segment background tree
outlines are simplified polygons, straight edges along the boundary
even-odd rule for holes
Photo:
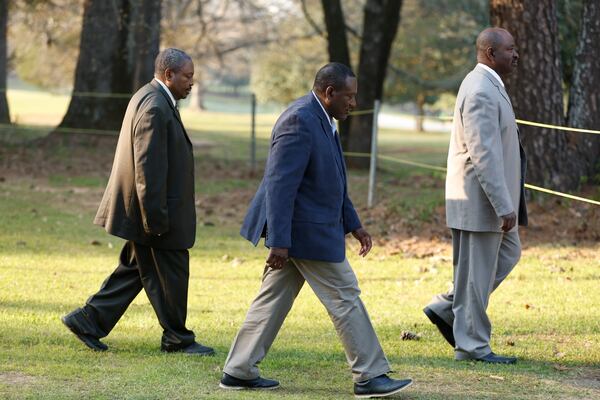
[[[557,125],[564,125],[565,121],[564,115],[561,65],[557,18],[557,8],[555,0],[528,1],[524,0],[491,0],[490,5],[492,25],[506,28],[514,37],[519,50],[520,60],[518,69],[506,79],[506,85],[517,118]],[[528,182],[560,190],[572,189],[579,184],[579,176],[570,172],[569,144],[568,135],[561,131],[528,126],[520,126],[521,139],[528,157]]]
[[[6,96],[7,68],[7,31],[8,9],[8,0],[0,0],[0,123],[5,124],[10,123],[10,116],[7,98]]]
[[[256,53],[263,55],[267,45],[274,49],[284,48],[297,39],[314,36],[314,33],[304,34],[299,33],[296,25],[292,24],[283,29],[283,24],[297,22],[297,6],[292,3],[273,0],[202,0],[194,1],[164,0],[163,33],[162,46],[177,45],[184,49],[197,61],[194,91],[190,103],[196,108],[202,108],[206,89],[221,86],[232,87],[236,90],[249,84],[253,60],[257,60]]]
[[[383,94],[383,89],[391,47],[399,24],[402,1],[368,0],[361,8],[354,3],[347,2],[342,9],[342,2],[337,0],[322,0],[320,11],[324,28],[317,22],[318,18],[313,16],[312,1],[302,0],[302,9],[308,22],[316,32],[326,39],[329,61],[341,62],[353,68],[359,79],[359,94],[357,98],[358,108],[364,110],[373,108],[375,98],[380,98]],[[343,148],[347,151],[370,152],[372,117],[368,114],[360,117],[350,117],[338,124]],[[368,159],[348,159],[348,165],[358,167],[368,167]]]
[[[327,44],[327,50],[330,62],[338,62],[351,67],[352,64],[347,34],[347,27],[341,2],[340,0],[321,0],[323,13],[323,18],[326,30],[326,34],[310,19],[310,15],[307,9],[306,2],[302,0],[304,14],[312,23],[316,30],[321,36],[326,38]],[[349,134],[351,117],[343,121],[338,122],[338,127],[344,148],[347,146],[346,141],[348,132]]]
[[[385,80],[391,48],[400,22],[400,13],[403,1],[399,0],[367,0],[364,9],[364,19],[357,77],[360,81],[360,90],[357,97],[357,103],[360,108],[365,109],[372,108],[376,99],[383,99],[383,84]],[[341,142],[345,142],[347,151],[354,152],[369,152],[371,145],[371,133],[373,121],[370,117],[361,116],[356,118],[352,118],[350,122],[350,129],[346,138]],[[349,160],[348,164],[355,167],[366,168],[369,162],[367,158],[354,158]]]
[[[571,86],[573,78],[573,72],[575,60],[575,54],[577,49],[581,27],[581,23],[583,10],[583,0],[558,0],[557,6],[560,49],[564,85],[568,90]]]
[[[575,56],[573,74],[573,81],[570,88],[568,114],[569,125],[574,127],[600,130],[600,124],[600,73],[600,63],[597,58],[600,53],[600,3],[595,0],[585,0],[582,16],[581,31]],[[572,157],[572,163],[569,169],[571,174],[600,183],[600,135],[576,133],[569,136],[576,149],[576,155]]]
[[[86,0],[84,4],[83,25],[81,34],[80,51],[75,74],[75,80],[72,99],[59,128],[68,128],[114,130],[119,130],[130,95],[142,85],[152,78],[153,61],[159,51],[160,19],[161,0],[117,0],[108,2],[101,0]]]
[[[423,118],[425,105],[434,103],[442,93],[455,94],[463,78],[475,63],[474,39],[481,30],[489,24],[487,0],[464,0],[460,2],[445,0],[405,0],[402,10],[402,22],[393,46],[390,61],[390,73],[386,83],[386,101],[397,103],[413,102],[416,106],[418,115],[416,127],[418,131],[423,131]]]
[[[79,49],[83,4],[83,0],[55,0],[51,1],[35,0],[16,0],[11,3],[11,11],[9,29],[10,57],[12,61],[12,68],[20,80],[48,90],[70,90],[72,87],[75,69],[79,53]]]
[[[316,37],[311,39],[297,40],[286,45],[272,44],[257,52],[252,63],[251,86],[256,95],[259,102],[275,102],[287,104],[297,98],[306,94],[311,88],[313,83],[310,78],[316,74],[317,68],[327,62],[327,54],[325,50],[325,42],[320,38]]]

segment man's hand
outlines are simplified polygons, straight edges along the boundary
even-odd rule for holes
[[[510,212],[512,213],[502,216],[501,216],[503,223],[501,227],[501,228],[503,232],[507,232],[509,231],[515,226],[517,218],[515,212]]]
[[[368,254],[372,247],[372,240],[370,235],[365,229],[361,227],[352,232],[352,235],[360,242],[361,246],[359,253],[360,256],[364,257]]]
[[[266,261],[266,267],[278,270],[283,268],[288,259],[288,248],[278,248],[272,247],[270,250],[268,257]]]

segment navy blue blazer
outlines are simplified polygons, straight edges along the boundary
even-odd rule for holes
[[[345,235],[361,227],[359,218],[347,193],[346,170],[339,139],[332,131],[328,120],[316,98],[310,93],[297,100],[283,112],[273,128],[270,149],[262,182],[250,205],[241,229],[240,234],[256,246],[261,237],[266,237],[265,242],[266,247],[288,248],[289,257],[335,262],[342,262],[345,258]]]

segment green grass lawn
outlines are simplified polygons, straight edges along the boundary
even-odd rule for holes
[[[304,288],[261,368],[264,376],[282,381],[278,391],[259,393],[221,391],[217,386],[227,351],[260,284],[266,249],[253,247],[238,236],[240,217],[260,178],[240,171],[247,169],[249,118],[242,114],[197,113],[184,111],[183,117],[195,141],[206,143],[196,148],[199,221],[196,245],[191,251],[188,327],[194,330],[200,342],[216,348],[216,357],[198,358],[159,352],[161,330],[144,293],[140,294],[105,342],[111,349],[101,355],[88,350],[60,324],[60,316],[83,304],[115,267],[122,242],[91,223],[106,180],[96,174],[54,173],[44,177],[7,176],[0,186],[0,399],[207,399],[352,398],[351,376],[340,344],[325,310],[308,287]],[[397,377],[412,377],[416,383],[395,399],[600,399],[600,246],[593,244],[580,247],[542,243],[527,248],[519,265],[491,298],[489,313],[494,327],[492,346],[497,353],[515,355],[521,360],[515,366],[493,366],[453,360],[453,351],[420,311],[433,295],[447,289],[452,277],[448,245],[440,256],[417,258],[379,246],[364,260],[356,257],[357,245],[348,240],[349,259],[359,279],[363,299]],[[389,207],[387,213],[415,213],[415,224],[429,217],[444,202],[441,186],[424,184],[440,177],[388,163],[378,177],[381,193]],[[447,135],[386,131],[381,134],[386,153],[442,165],[445,157]],[[366,173],[351,172],[350,189],[359,210],[365,207]],[[259,156],[263,160],[274,115],[261,115],[258,120]],[[419,341],[402,341],[402,330],[420,334]],[[371,213],[366,227],[377,232]],[[417,240],[429,240],[417,234]]]

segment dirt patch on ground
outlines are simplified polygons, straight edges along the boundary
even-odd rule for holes
[[[596,368],[578,368],[575,373],[575,377],[568,379],[567,382],[572,385],[579,388],[591,389],[595,396],[599,396],[600,396],[600,369]],[[568,368],[564,367],[563,366],[563,370],[566,369],[568,373]],[[598,398],[600,397],[593,397]]]
[[[39,379],[37,377],[17,372],[4,372],[0,374],[0,384],[15,386],[31,385],[39,382]]]

